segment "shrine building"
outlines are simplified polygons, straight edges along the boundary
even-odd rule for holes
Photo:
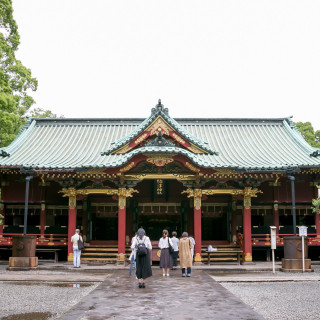
[[[240,119],[180,118],[173,119],[160,100],[146,119],[129,118],[81,119],[66,118],[50,119],[30,119],[13,142],[9,146],[0,149],[0,214],[4,216],[0,231],[0,248],[11,248],[13,235],[23,234],[26,187],[28,181],[27,234],[37,235],[37,247],[59,248],[66,251],[68,261],[72,261],[73,255],[70,239],[77,226],[84,237],[86,246],[81,257],[83,261],[99,260],[114,261],[120,255],[129,254],[131,238],[139,227],[144,227],[154,246],[153,260],[157,260],[157,244],[163,229],[178,232],[178,237],[186,230],[196,241],[194,259],[197,263],[206,261],[206,248],[209,244],[215,247],[238,248],[243,251],[242,258],[243,262],[251,262],[255,254],[270,248],[270,226],[277,226],[277,246],[283,246],[283,236],[293,234],[293,203],[295,203],[297,225],[308,226],[308,245],[320,249],[320,223],[318,214],[313,213],[311,206],[312,199],[318,196],[317,186],[320,182],[320,150],[310,147],[289,118]],[[295,199],[292,197],[291,180],[294,180]]]

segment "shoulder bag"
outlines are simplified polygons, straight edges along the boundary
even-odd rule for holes
[[[81,242],[81,238],[79,235],[78,246],[79,251],[80,250],[84,249],[84,245],[82,241]]]

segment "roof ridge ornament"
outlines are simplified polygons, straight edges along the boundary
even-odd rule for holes
[[[164,108],[164,106],[161,102],[161,99],[158,99],[158,101],[157,105],[153,108],[151,110],[151,114],[153,115],[157,113],[163,112],[168,115],[168,108]]]

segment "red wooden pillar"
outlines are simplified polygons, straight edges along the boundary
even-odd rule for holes
[[[252,262],[252,250],[251,229],[251,196],[247,195],[244,195],[243,219],[243,236],[244,246],[243,250],[244,250],[243,254],[243,258],[244,262]]]
[[[45,203],[43,202],[41,203],[40,220],[40,230],[41,238],[44,238],[45,231],[46,217],[46,210]]]
[[[5,211],[4,200],[5,188],[6,184],[3,180],[1,183],[0,189],[1,187],[0,197],[0,218],[2,221],[2,223],[0,225],[0,238],[4,237],[3,236],[3,230],[5,222]],[[3,218],[1,218],[2,215]]]
[[[234,196],[232,198],[232,242],[236,243],[237,241],[237,227],[236,210],[236,206],[237,198],[238,197]]]
[[[68,245],[68,261],[73,261],[73,246],[71,242],[71,236],[75,234],[76,224],[77,209],[76,206],[76,192],[75,188],[69,188],[69,191],[67,195],[69,196],[69,200],[68,221],[68,237],[67,241]]]
[[[3,229],[5,222],[4,206],[4,203],[3,202],[0,202],[0,238],[4,237],[3,236]],[[1,198],[0,200],[1,201]]]
[[[201,262],[201,248],[202,236],[201,215],[201,204],[202,190],[200,189],[194,189],[194,237],[195,241],[194,256],[194,261],[197,262]]]
[[[125,254],[125,245],[126,225],[126,189],[124,188],[119,188],[118,199],[118,254]]]

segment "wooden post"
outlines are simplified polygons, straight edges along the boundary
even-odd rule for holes
[[[200,189],[194,189],[194,237],[195,241],[194,256],[194,261],[197,262],[201,262],[201,247],[202,237],[201,216],[201,204],[202,190]]]
[[[118,254],[125,254],[125,245],[126,225],[126,188],[119,188],[118,199]]]
[[[0,202],[0,215],[4,216],[3,217],[2,220],[2,224],[0,226],[0,238],[4,237],[3,236],[3,230],[5,222],[4,203],[2,202]]]
[[[87,200],[86,196],[83,200],[83,204],[82,219],[82,235],[84,239],[84,241],[86,240],[87,236]]]
[[[243,226],[244,246],[244,251],[243,258],[244,262],[252,262],[252,252],[251,231],[251,196],[248,195],[244,195],[243,219]]]
[[[273,182],[269,184],[273,189],[273,198],[274,202],[273,209],[273,226],[277,227],[276,228],[276,233],[279,234],[279,207],[278,203],[279,199],[279,189],[280,183],[278,182]]]
[[[237,196],[233,196],[232,199],[232,242],[236,243],[237,241],[237,227],[236,212],[236,208]]]

